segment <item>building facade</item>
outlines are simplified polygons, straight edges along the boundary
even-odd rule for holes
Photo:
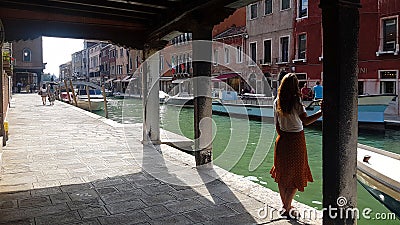
[[[37,86],[41,83],[41,76],[45,68],[45,64],[43,62],[43,58],[42,37],[33,40],[25,41],[17,41],[12,43],[14,63],[13,74],[13,87],[16,87],[18,82],[22,84],[22,89],[28,85],[33,84]]]
[[[75,80],[76,78],[76,76],[74,74],[73,65],[72,61],[69,61],[69,62],[62,64],[59,67],[60,74],[59,75],[59,79],[62,80]]]

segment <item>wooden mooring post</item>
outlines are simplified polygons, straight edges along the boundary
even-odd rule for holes
[[[76,97],[74,89],[72,82],[72,80],[69,80],[71,89],[72,92],[75,105],[78,106]]]
[[[64,82],[67,94],[68,102],[70,104],[72,104],[71,99],[69,92],[69,88],[67,84],[67,80],[64,80]]]
[[[86,91],[88,100],[89,110],[91,112],[92,112],[91,105],[90,94],[89,90],[89,86],[87,84],[86,87]]]
[[[103,84],[102,87],[102,91],[104,102],[104,107],[105,117],[108,118],[108,115],[107,102],[105,90],[105,86]]]

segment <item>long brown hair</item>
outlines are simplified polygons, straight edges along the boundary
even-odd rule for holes
[[[279,115],[283,115],[283,116],[291,113],[294,108],[297,107],[301,106],[300,98],[301,94],[300,92],[298,79],[294,73],[287,73],[282,80],[278,90],[277,111]]]

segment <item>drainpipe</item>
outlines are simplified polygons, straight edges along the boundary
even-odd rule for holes
[[[358,54],[359,14],[360,0],[321,0],[323,33],[323,82],[324,89],[323,130],[323,209],[338,208],[337,217],[333,217],[331,213],[327,209],[323,213],[323,225],[349,225],[356,224],[357,220],[356,216],[350,214],[343,216],[339,215],[340,210],[356,209],[357,203],[357,180],[356,176],[357,168],[358,111],[358,74],[357,76]]]

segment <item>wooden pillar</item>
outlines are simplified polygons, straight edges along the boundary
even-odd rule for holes
[[[212,161],[212,109],[211,86],[211,71],[212,49],[212,25],[208,26],[200,23],[193,24],[193,34],[192,32],[193,40],[193,77],[194,99],[194,121],[195,155],[196,165],[198,166],[213,162]]]
[[[142,65],[143,70],[142,79],[142,85],[143,107],[143,144],[160,144],[160,128],[159,105],[159,53],[157,48],[150,48],[147,44],[143,51],[143,58],[144,62]]]
[[[337,217],[330,215],[329,210],[324,211],[323,224],[328,225],[356,224],[356,218],[349,214],[346,219],[346,213],[341,217],[339,211],[357,207],[357,182],[356,178],[358,125],[358,119],[357,115],[358,111],[358,78],[357,74],[358,58],[359,9],[360,5],[360,0],[321,0],[323,31],[323,85],[324,89],[323,134],[323,207],[326,209],[333,208],[337,208]]]

